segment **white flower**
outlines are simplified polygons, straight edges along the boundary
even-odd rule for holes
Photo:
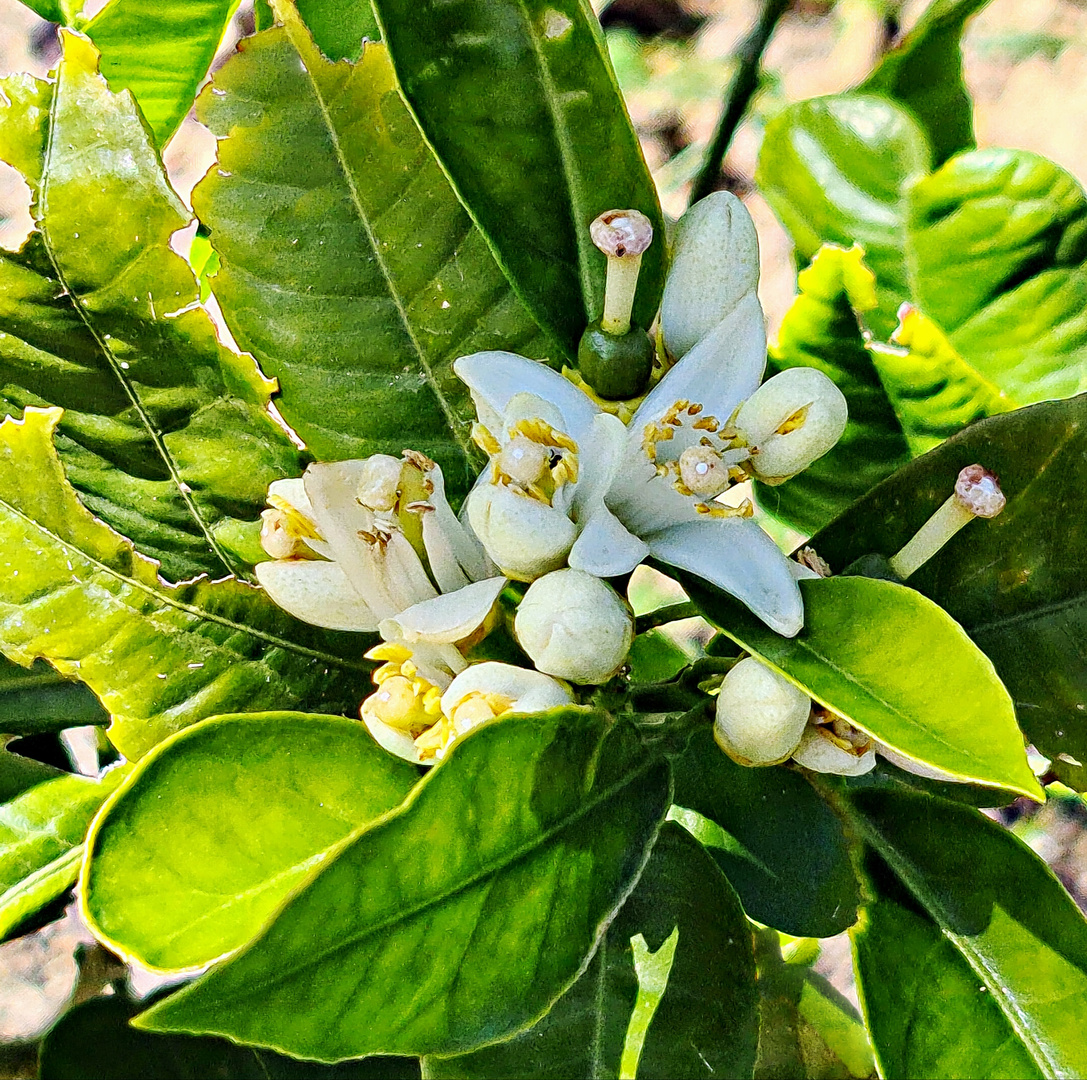
[[[604,578],[626,574],[648,556],[692,572],[740,599],[778,633],[793,637],[803,625],[802,601],[791,564],[750,516],[750,504],[734,509],[714,501],[729,486],[759,473],[760,454],[770,454],[770,482],[780,482],[782,463],[799,470],[830,448],[845,428],[844,398],[831,381],[813,369],[789,369],[759,387],[766,363],[765,331],[757,294],[757,247],[752,247],[753,228],[741,203],[725,193],[700,202],[680,223],[678,248],[661,317],[665,341],[686,352],[638,406],[628,426],[602,410],[577,387],[542,364],[505,352],[482,352],[458,359],[453,368],[469,387],[479,414],[478,440],[491,455],[491,465],[467,499],[467,517],[491,557],[505,573],[529,581],[564,564]],[[737,423],[744,406],[756,430],[748,434]],[[715,254],[708,279],[699,264],[708,249]],[[680,303],[683,292],[698,287],[694,302]]]
[[[492,661],[470,665],[445,684],[444,692],[430,683],[421,694],[414,684],[419,679],[402,675],[402,664],[392,660],[374,673],[378,690],[362,704],[361,716],[374,738],[389,752],[420,765],[441,759],[455,740],[480,724],[508,713],[531,713],[573,703],[573,695],[562,683],[540,672]],[[395,656],[402,646],[378,646],[385,656]]]
[[[633,638],[634,624],[630,609],[611,587],[592,574],[567,568],[542,576],[530,586],[518,608],[514,628],[515,637],[539,670],[581,684],[599,684],[608,680],[625,661]]]
[[[763,766],[777,764],[789,758],[797,748],[806,727],[811,707],[809,696],[779,673],[753,657],[747,657],[735,665],[725,676],[716,703],[714,734],[718,745],[740,765]]]

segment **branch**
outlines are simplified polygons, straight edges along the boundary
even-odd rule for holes
[[[778,22],[790,5],[790,0],[766,0],[758,22],[750,34],[739,46],[736,52],[737,68],[727,89],[720,119],[700,170],[692,187],[690,203],[695,203],[713,191],[724,159],[735,132],[747,109],[757,87],[761,59]]]

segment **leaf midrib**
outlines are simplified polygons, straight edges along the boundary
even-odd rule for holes
[[[344,154],[338,132],[332,120],[326,100],[311,68],[314,57],[304,57],[298,38],[300,32],[296,15],[289,15],[283,19],[285,33],[303,65],[305,75],[310,85],[331,143],[335,158],[347,186],[359,222],[364,230],[375,264],[379,270],[404,331],[416,356],[419,366],[445,417],[448,429],[467,460],[471,462],[473,453],[470,441],[465,435],[456,413],[443,391],[411,324],[403,299],[394,281],[360,197],[353,173]],[[352,69],[354,73],[365,61],[365,50],[363,57]],[[278,3],[274,3],[276,18],[282,18]],[[316,63],[325,63],[324,58],[319,56]]]
[[[104,357],[111,371],[130,401],[166,468],[178,494],[209,547],[229,574],[236,574],[239,569],[218,542],[197,507],[175,461],[165,445],[164,439],[152,423],[151,419],[124,368],[92,321],[80,297],[62,270],[52,244],[47,224],[49,195],[52,177],[51,163],[56,133],[58,104],[68,78],[62,62],[57,85],[50,98],[49,121],[40,186],[40,214],[37,220],[44,250],[61,286],[78,316]]]
[[[626,775],[557,823],[537,834],[529,841],[486,863],[460,882],[409,907],[404,906],[389,916],[341,939],[333,946],[307,951],[307,958],[301,963],[280,965],[274,975],[246,981],[251,994],[271,985],[284,982],[324,963],[330,958],[355,947],[359,942],[394,928],[498,875],[545,846],[553,838],[571,827],[620,793],[663,761],[659,756],[651,756]],[[340,842],[341,856],[366,834],[393,823],[408,814],[426,790],[428,778],[424,778],[398,807],[363,826]],[[316,877],[298,890],[296,894],[299,898],[306,893]],[[329,871],[335,866],[339,856],[333,854]]]
[[[42,533],[51,543],[58,544],[98,570],[152,597],[159,603],[187,613],[202,621],[214,623],[282,649],[341,669],[369,673],[372,666],[359,662],[353,662],[326,652],[300,645],[263,630],[232,620],[179,600],[148,584],[124,574],[88,553],[73,543],[59,536],[0,496],[0,507]],[[236,582],[237,588],[253,588],[242,582]],[[141,558],[133,549],[134,558]],[[254,595],[259,593],[254,587]],[[213,583],[209,580],[209,588]]]

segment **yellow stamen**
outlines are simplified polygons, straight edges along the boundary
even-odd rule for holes
[[[501,445],[498,441],[484,425],[478,422],[474,422],[471,429],[471,438],[482,450],[490,456],[498,455],[502,449]]]

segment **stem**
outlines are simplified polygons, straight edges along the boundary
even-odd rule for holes
[[[636,622],[636,633],[640,634],[657,627],[673,622],[701,615],[701,610],[693,602],[687,601],[668,605],[637,617]]]
[[[889,564],[896,575],[904,581],[939,550],[950,538],[977,515],[964,506],[958,496],[953,494],[949,497],[896,555],[889,560]]]
[[[746,111],[757,87],[761,59],[778,22],[790,5],[790,0],[766,0],[758,22],[750,34],[738,47],[736,53],[737,68],[726,92],[721,116],[702,165],[692,187],[690,203],[695,203],[713,191],[720,173],[721,166],[736,130]]]
[[[630,328],[631,314],[639,276],[641,258],[641,254],[622,257],[609,256],[607,260],[607,271],[603,314],[601,320],[601,329],[606,333],[617,336],[625,334]]]

